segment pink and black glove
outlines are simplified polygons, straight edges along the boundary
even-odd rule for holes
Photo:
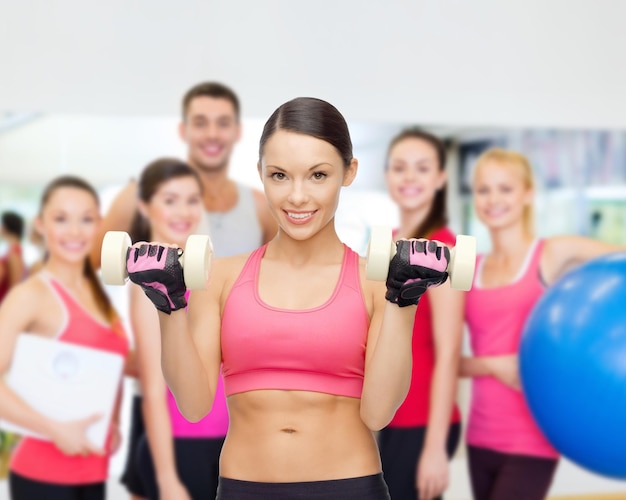
[[[127,252],[127,269],[130,280],[140,286],[148,298],[153,302],[157,309],[167,314],[187,306],[187,302],[185,297],[186,287],[184,282],[183,271],[179,261],[182,250],[178,248],[147,244],[129,248]]]
[[[397,253],[391,260],[386,284],[387,288],[386,299],[402,307],[418,304],[420,298],[430,286],[437,286],[445,282],[448,276],[446,271],[450,258],[449,248],[438,245],[435,241],[423,240],[399,240],[396,244]]]

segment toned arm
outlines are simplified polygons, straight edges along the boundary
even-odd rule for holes
[[[410,385],[412,362],[412,332],[416,306],[410,306],[401,308],[385,299],[385,283],[365,280],[364,262],[362,263],[361,280],[371,320],[367,343],[364,381],[360,411],[363,422],[372,430],[379,430],[387,425],[406,396]]]
[[[221,361],[220,335],[222,295],[228,273],[232,267],[225,263],[230,259],[216,259],[213,263],[208,289],[191,293],[187,312],[183,309],[174,312],[170,315],[158,311],[161,335],[161,365],[165,379],[176,400],[179,409],[188,421],[196,422],[205,416],[211,409],[217,385]]]
[[[17,286],[5,297],[0,308],[0,418],[8,420],[42,435],[49,436],[53,433],[53,422],[43,415],[35,411],[28,405],[4,383],[4,376],[9,369],[19,334],[23,332],[32,331],[36,323],[36,315],[42,308],[45,291],[42,284],[32,278]]]
[[[435,348],[435,364],[431,387],[430,407],[425,445],[425,449],[434,448],[444,451],[447,437],[450,418],[456,397],[462,338],[465,293],[452,289],[449,281],[439,287],[428,290],[432,314],[433,333]]]
[[[626,251],[626,247],[622,246],[605,243],[594,239],[578,236],[558,236],[549,238],[545,242],[541,258],[541,267],[542,275],[548,285],[550,285],[569,270],[587,261],[605,254],[613,252]]]

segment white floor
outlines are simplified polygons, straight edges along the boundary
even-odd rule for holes
[[[582,470],[570,462],[562,461],[559,467],[551,492],[552,496],[563,495],[617,493],[624,493],[624,499],[626,500],[626,482],[609,480]],[[464,458],[459,457],[453,460],[451,474],[451,484],[446,496],[446,500],[471,500],[471,496]],[[107,485],[107,500],[128,500],[129,496],[117,478],[112,478]],[[0,481],[0,500],[9,500],[7,481]]]
[[[118,480],[111,480],[107,485],[107,500],[128,500],[129,496],[125,489],[120,485]],[[7,481],[5,480],[0,480],[0,500],[10,500]],[[46,500],[44,499],[32,499],[35,500]]]

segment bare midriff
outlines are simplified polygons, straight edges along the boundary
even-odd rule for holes
[[[220,475],[227,478],[260,482],[295,482],[329,480],[366,476],[380,473],[381,467],[377,446],[373,433],[365,426],[360,417],[360,399],[313,392],[274,390],[257,390],[228,396],[230,426],[220,457]]]

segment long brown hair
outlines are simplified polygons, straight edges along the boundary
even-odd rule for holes
[[[428,238],[437,230],[446,226],[448,222],[446,184],[442,188],[436,191],[434,198],[429,211],[424,221],[415,228],[412,234],[407,237],[414,238]],[[419,139],[431,145],[436,152],[439,171],[445,170],[446,164],[446,147],[442,140],[436,136],[419,128],[412,127],[403,130],[394,137],[390,142],[387,152],[387,159],[393,148],[399,143],[406,139]],[[385,171],[389,166],[388,161],[385,166]]]
[[[156,160],[148,164],[142,171],[138,181],[138,198],[148,204],[152,198],[162,184],[174,178],[187,177],[193,177],[198,183],[201,193],[203,189],[202,181],[197,171],[184,162],[175,158],[164,157]],[[137,209],[131,223],[130,236],[133,243],[140,241],[151,241],[151,230],[149,222]]]
[[[87,279],[94,295],[96,302],[98,308],[112,325],[120,319],[103,287],[94,269],[88,256],[84,260],[83,274]],[[41,199],[39,213],[41,214],[44,208],[56,190],[66,187],[80,189],[91,194],[99,208],[99,198],[95,189],[83,179],[79,177],[70,175],[64,175],[53,179],[44,189]]]

